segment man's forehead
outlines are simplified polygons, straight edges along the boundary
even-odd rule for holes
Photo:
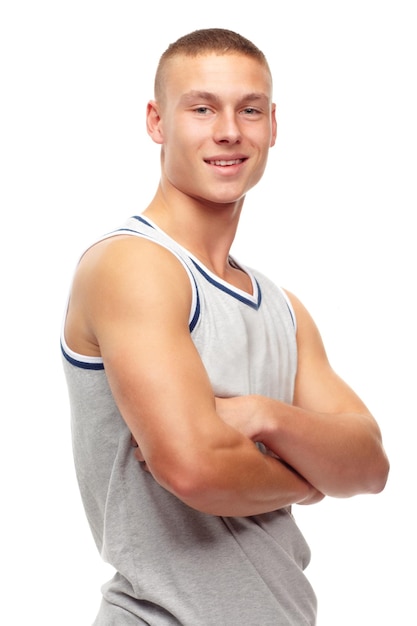
[[[256,58],[240,53],[206,53],[193,56],[179,54],[167,60],[164,79],[165,87],[189,91],[207,91],[216,92],[216,86],[222,87],[230,81],[237,82],[242,82],[242,87],[249,93],[263,93],[269,96],[272,86],[272,81],[267,67]],[[205,89],[207,85],[211,85],[209,89]]]
[[[206,51],[208,52],[202,52],[195,55],[190,55],[182,53],[178,53],[167,59],[165,62],[168,67],[169,64],[177,66],[186,65],[191,67],[209,63],[215,64],[219,67],[226,67],[231,63],[241,64],[241,63],[246,61],[259,67],[263,67],[267,73],[268,71],[264,63],[256,57],[236,51],[222,52]]]

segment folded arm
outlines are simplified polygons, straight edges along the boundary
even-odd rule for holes
[[[318,490],[285,463],[261,453],[250,439],[219,417],[209,379],[189,333],[188,320],[191,303],[191,287],[185,270],[170,252],[151,242],[131,237],[118,237],[100,243],[87,252],[81,262],[75,278],[65,329],[67,341],[71,348],[83,354],[102,355],[108,380],[118,407],[140,450],[147,467],[157,482],[191,507],[210,514],[246,516],[274,510],[299,502],[314,502],[322,497]]]
[[[261,441],[321,492],[333,497],[347,497],[362,493],[377,493],[383,489],[387,479],[389,465],[382,443],[380,430],[374,418],[361,400],[331,368],[319,333],[312,319],[304,307],[294,296],[290,295],[297,316],[298,368],[293,406],[261,396],[252,396],[216,400],[218,411],[226,421],[255,441]]]

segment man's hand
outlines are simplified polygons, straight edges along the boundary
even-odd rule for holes
[[[216,410],[219,416],[228,424],[255,442],[258,434],[260,425],[259,414],[256,410],[257,404],[253,396],[239,396],[227,398],[215,397],[216,406]]]
[[[262,431],[262,417],[260,397],[255,395],[244,396],[225,398],[216,397],[216,410],[219,416],[227,423],[253,441],[264,443],[260,434]],[[321,501],[325,497],[323,493],[313,487],[309,497],[298,503],[305,505],[314,504]],[[266,453],[275,458],[292,472],[299,475],[291,466],[280,458],[276,451],[266,446]]]

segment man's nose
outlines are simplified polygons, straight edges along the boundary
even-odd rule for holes
[[[222,112],[217,118],[214,129],[214,140],[218,143],[239,143],[241,140],[241,132],[239,122],[237,118],[237,114],[234,112]]]

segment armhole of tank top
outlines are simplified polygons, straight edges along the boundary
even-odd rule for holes
[[[67,344],[65,336],[65,324],[69,300],[69,295],[68,297],[61,325],[60,341],[61,351],[66,360],[76,366],[87,369],[103,369],[103,361],[102,357],[95,357],[79,353],[72,350]],[[189,278],[192,292],[192,299],[189,317],[189,328],[191,333],[195,327],[199,318],[200,310],[199,298],[197,286],[193,275],[185,262],[174,252],[170,250],[176,256],[183,266],[186,271]]]
[[[190,268],[185,259],[183,259],[179,253],[163,242],[153,237],[148,234],[129,229],[121,229],[109,235],[114,236],[118,234],[128,234],[132,236],[142,237],[151,241],[167,250],[176,257],[186,271],[190,282],[192,299],[191,304],[188,323],[189,325],[190,333],[195,328],[200,314],[200,304],[197,285],[195,278]]]
[[[70,296],[68,292],[64,314],[61,321],[60,344],[61,353],[68,362],[73,365],[80,368],[85,369],[99,370],[104,369],[103,361],[102,357],[97,357],[86,355],[74,351],[67,345],[65,334],[65,326]]]
[[[185,269],[189,278],[192,292],[192,299],[189,317],[189,327],[191,333],[199,320],[200,313],[200,301],[197,284],[196,280],[191,269],[191,261],[189,265],[186,260],[182,258],[181,254],[167,244],[155,237],[155,234],[166,236],[164,232],[154,223],[148,218],[145,220],[139,216],[134,216],[132,219],[136,220],[150,229],[150,232],[142,232],[137,230],[126,225],[116,230],[106,234],[100,239],[104,239],[122,234],[126,234],[145,238],[165,248],[175,256]]]
[[[297,329],[297,322],[295,312],[292,304],[290,299],[288,295],[283,288],[279,286],[280,287],[278,287],[284,298],[286,303],[289,310],[290,316],[291,316],[294,328],[294,332],[296,333]]]
[[[167,247],[168,251],[169,249],[180,262],[186,271],[190,281],[191,288],[192,294],[192,298],[189,317],[189,327],[191,333],[196,326],[200,313],[200,305],[197,285],[194,277],[190,269],[185,261],[181,257]]]
[[[64,324],[61,333],[60,345],[62,354],[69,363],[81,369],[100,370],[104,369],[104,366],[102,357],[97,357],[85,355],[75,352],[70,348],[66,342],[64,331]]]
[[[186,261],[176,250],[172,249],[169,245],[146,233],[142,233],[134,230],[124,229],[126,234],[134,236],[143,237],[166,249],[175,256],[184,268],[189,278],[192,294],[192,298],[188,323],[189,325],[190,333],[195,328],[200,314],[200,304],[197,285],[195,278],[189,266]],[[158,233],[159,229],[154,231]],[[118,230],[115,234],[120,233]]]
[[[174,250],[162,242],[155,239],[147,234],[136,231],[129,228],[123,227],[110,232],[104,235],[88,248],[84,251],[80,258],[87,252],[87,250],[104,239],[109,239],[118,235],[129,235],[138,237],[142,237],[151,241],[172,253],[179,261],[187,273],[191,287],[191,302],[190,313],[188,319],[188,325],[191,333],[199,320],[200,312],[200,300],[196,281],[191,270],[184,259]],[[89,363],[102,363],[101,357],[91,357],[73,352],[69,347],[65,340],[64,330],[69,300],[69,294],[62,323],[61,338],[61,346],[64,356],[68,357],[72,360]]]

